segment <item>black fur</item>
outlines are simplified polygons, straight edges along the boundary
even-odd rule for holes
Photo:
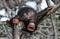
[[[26,27],[22,30],[29,32],[31,32],[27,30],[27,27],[31,20],[32,21],[33,19],[33,23],[34,22],[36,26],[35,31],[37,28],[37,13],[33,8],[29,7],[26,7],[22,8],[19,10],[17,15],[19,16],[20,20],[24,22],[25,26]],[[25,12],[27,14],[31,11],[33,11],[34,14],[35,15],[30,18],[29,19],[24,16]],[[33,17],[33,18],[32,19],[32,17]]]
[[[35,27],[36,27],[34,31],[37,29],[37,26],[41,20],[42,20],[45,15],[46,17],[46,13],[47,14],[49,10],[48,9],[49,7],[38,13],[32,8],[30,7],[24,7],[20,9],[19,10],[16,16],[10,20],[10,25],[13,26],[15,25],[12,23],[12,21],[15,17],[16,18],[20,21],[23,21],[25,25],[24,27],[26,27],[21,30],[23,30],[31,33],[31,32],[27,30],[27,27],[31,20],[34,24],[35,22]],[[33,13],[32,17],[29,17],[29,18],[23,15],[26,14],[28,17],[29,11],[30,13],[32,10]],[[47,11],[46,12],[46,10],[47,10]],[[32,14],[32,13],[31,13],[31,14]]]

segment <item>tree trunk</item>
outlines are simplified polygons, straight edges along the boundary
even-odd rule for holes
[[[13,33],[13,39],[20,39],[18,27],[17,29],[17,25],[16,27],[15,25],[12,33]]]

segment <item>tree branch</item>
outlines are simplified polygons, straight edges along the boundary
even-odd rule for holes
[[[60,2],[59,4],[53,7],[51,11],[50,10],[46,16],[49,16],[51,14],[56,13],[54,12],[60,8]]]
[[[40,24],[44,18],[45,19],[51,14],[55,13],[57,9],[58,10],[60,7],[60,2],[59,4],[55,6],[48,12],[47,13],[40,21]]]
[[[4,5],[7,10],[11,10],[8,5],[7,6],[6,0],[3,0]]]

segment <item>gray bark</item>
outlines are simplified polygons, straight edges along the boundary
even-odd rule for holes
[[[14,26],[14,31],[13,29],[14,33],[13,39],[20,39],[19,36],[19,31],[17,27],[18,26]]]

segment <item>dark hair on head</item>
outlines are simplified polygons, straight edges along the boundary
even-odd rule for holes
[[[33,8],[29,7],[24,7],[20,8],[17,14],[19,17],[19,18],[23,18],[21,17],[25,14],[24,13],[28,14],[29,11],[32,11],[36,14],[37,13]]]

